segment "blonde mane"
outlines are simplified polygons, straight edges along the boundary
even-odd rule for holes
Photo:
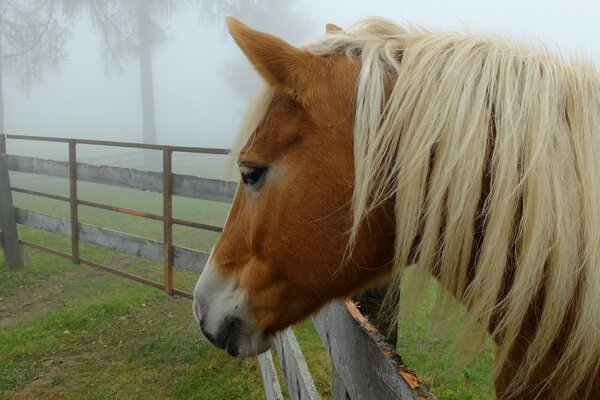
[[[429,272],[435,269],[443,286],[470,309],[460,346],[477,346],[485,334],[490,322],[498,345],[495,373],[503,365],[536,296],[543,292],[536,334],[510,388],[513,392],[521,390],[557,338],[571,306],[575,320],[552,377],[565,399],[587,380],[595,378],[600,361],[600,77],[596,69],[580,61],[566,63],[545,51],[495,37],[456,33],[436,33],[413,27],[402,27],[383,19],[369,18],[344,31],[330,33],[305,47],[318,56],[343,51],[353,60],[360,53],[361,69],[357,84],[357,107],[354,130],[355,177],[352,240],[365,216],[390,198],[395,202],[396,228],[396,272],[410,263],[416,242],[417,270]],[[258,103],[264,116],[266,92]],[[469,277],[468,265],[474,265],[474,273]],[[253,132],[247,124],[242,131]]]

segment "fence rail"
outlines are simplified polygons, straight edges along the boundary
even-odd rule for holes
[[[384,400],[391,399],[428,399],[433,398],[426,388],[420,384],[417,376],[406,367],[393,347],[387,343],[381,333],[372,325],[366,319],[360,312],[356,304],[350,301],[344,302],[334,302],[325,307],[313,320],[318,334],[323,341],[332,361],[334,368],[350,399],[369,399],[376,392],[378,399]]]
[[[164,261],[164,243],[154,240],[89,224],[79,223],[79,234],[80,240],[92,244],[100,245],[114,250],[159,262]],[[71,229],[70,220],[32,211],[15,208],[16,223],[68,237],[71,237]],[[182,269],[200,273],[208,258],[208,254],[200,251],[174,245],[174,265]]]
[[[230,203],[237,189],[234,183],[172,173],[172,152],[227,154],[228,150],[155,145],[0,134],[0,239],[9,265],[23,263],[22,245],[63,257],[165,290],[169,294],[191,298],[190,293],[175,288],[173,281],[173,266],[200,273],[208,257],[206,253],[173,245],[172,228],[176,224],[220,233],[221,228],[198,222],[173,218],[172,197],[179,196]],[[330,356],[333,369],[332,396],[334,400],[389,399],[435,399],[404,364],[393,348],[360,312],[355,302],[332,302],[313,318],[314,325]],[[322,398],[316,388],[300,347],[292,330],[288,329],[277,336],[275,346],[290,398],[294,400],[317,400]],[[129,168],[101,166],[77,162],[77,148],[78,144],[135,148],[161,151],[163,155],[163,174]],[[82,181],[163,193],[163,214],[159,215],[78,199],[77,181]],[[163,242],[80,222],[77,209],[81,205],[163,221]],[[79,240],[164,263],[164,282],[158,282],[79,257]],[[69,147],[69,162],[63,162],[23,156],[6,155],[6,139],[66,143]],[[9,171],[69,179],[69,197],[10,186]],[[70,219],[62,218],[13,207],[11,191],[49,198],[70,203]],[[35,243],[17,239],[16,223],[72,238],[70,254]],[[267,400],[279,400],[284,398],[271,351],[257,356]]]
[[[163,193],[163,173],[158,172],[142,171],[136,169],[110,166],[100,166],[83,163],[77,163],[77,180],[88,182],[141,190],[159,193]],[[177,196],[228,203],[233,199],[237,187],[235,183],[221,180],[202,178],[188,175],[172,174],[172,194]],[[70,173],[68,162],[48,160],[31,157],[8,155],[8,167],[11,171],[69,179]]]
[[[181,225],[219,233],[223,228],[173,217],[173,196],[177,196],[228,203],[232,201],[236,188],[236,183],[172,173],[172,153],[177,152],[214,154],[227,154],[229,150],[100,141],[30,136],[0,135],[0,148],[6,153],[6,139],[65,143],[68,147],[68,162],[13,155],[7,155],[3,158],[5,173],[8,182],[8,171],[69,179],[69,197],[17,187],[8,187],[7,192],[13,191],[68,202],[70,206],[70,219],[62,219],[25,210],[15,210],[19,223],[71,237],[71,250],[70,257],[74,263],[85,263],[139,281],[162,287],[168,294],[180,294],[191,298],[191,293],[176,289],[173,280],[173,266],[199,272],[207,258],[207,254],[173,245],[173,225]],[[93,165],[77,161],[77,145],[111,146],[162,151],[163,173],[120,167]],[[163,194],[163,213],[160,215],[79,199],[77,183],[81,181],[153,192]],[[109,266],[100,266],[90,260],[81,259],[79,249],[80,240],[157,261],[162,261],[164,273],[162,284],[129,273],[124,274]],[[80,223],[78,213],[80,205],[99,208],[163,222],[163,241],[159,242],[112,230]],[[6,251],[12,261],[8,264],[18,264],[13,252],[23,253],[17,241]],[[56,254],[56,252],[40,244],[20,243],[25,245]],[[4,235],[9,241],[12,235],[9,228]],[[12,202],[12,196],[3,203]]]

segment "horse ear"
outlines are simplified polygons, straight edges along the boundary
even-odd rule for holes
[[[231,35],[261,76],[275,89],[290,92],[297,92],[305,87],[310,76],[308,71],[312,63],[317,57],[305,50],[296,47],[275,36],[252,29],[233,17],[227,17],[226,21]]]
[[[343,29],[340,27],[332,23],[328,23],[327,25],[326,23],[326,33],[343,33]]]

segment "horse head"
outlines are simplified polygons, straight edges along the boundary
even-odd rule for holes
[[[350,250],[349,242],[353,219],[351,205],[354,182],[353,127],[356,104],[356,83],[361,61],[340,53],[320,56],[293,46],[274,36],[253,30],[233,18],[228,18],[230,33],[269,87],[262,95],[263,110],[254,110],[256,123],[241,135],[246,139],[236,153],[241,180],[226,223],[194,290],[194,313],[202,331],[212,343],[233,355],[249,356],[263,352],[271,346],[275,333],[311,315],[330,300],[347,296],[382,281],[390,274],[394,242],[393,207],[380,207],[371,213],[360,229]],[[328,32],[336,32],[339,28],[329,24]]]

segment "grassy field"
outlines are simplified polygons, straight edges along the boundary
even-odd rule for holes
[[[259,399],[264,397],[261,379],[255,359],[235,359],[212,347],[199,333],[193,319],[189,300],[169,297],[155,289],[82,266],[73,265],[67,260],[29,249],[30,267],[20,270],[8,270],[0,261],[0,399],[64,398],[71,399],[136,399],[141,398],[204,399]],[[401,322],[399,354],[440,399],[493,399],[494,395],[488,377],[492,352],[491,345],[463,371],[453,372],[450,350],[451,337],[434,337],[427,332],[434,297],[431,289],[420,312]],[[79,190],[83,198],[158,213],[162,210],[162,195],[81,183]],[[325,399],[330,398],[330,361],[310,322],[298,325],[295,330],[319,390]],[[161,240],[162,223],[85,207],[80,207],[81,221]],[[162,276],[162,266],[91,245],[82,245],[82,256],[159,280]],[[176,199],[175,216],[212,224],[223,224],[228,205],[188,199]],[[175,228],[175,244],[206,251],[211,247],[217,235],[188,228]],[[68,205],[58,202],[41,200],[25,195],[16,195],[16,206],[68,218]],[[69,239],[22,227],[19,232],[22,238],[59,249],[69,251]],[[31,180],[15,177],[15,185],[61,194],[67,190],[65,181],[51,179]],[[177,288],[190,290],[198,277],[193,273],[178,271],[174,277]]]

